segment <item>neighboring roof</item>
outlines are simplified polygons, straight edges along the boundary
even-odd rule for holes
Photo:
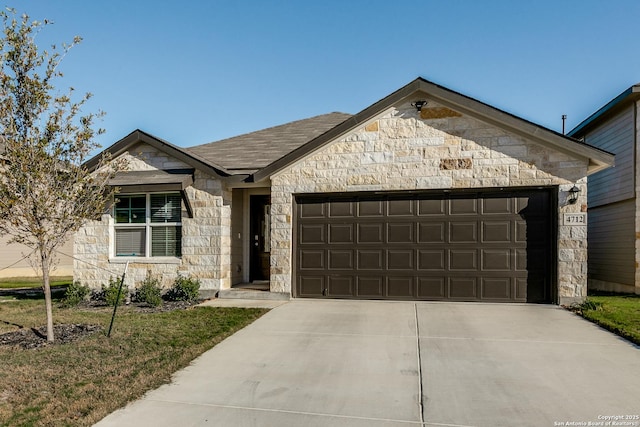
[[[102,152],[109,152],[114,158],[122,154],[128,150],[134,145],[140,143],[146,143],[197,169],[209,174],[213,174],[221,176],[228,176],[232,174],[229,171],[213,162],[203,158],[194,153],[190,153],[184,149],[170,143],[140,130],[136,130],[131,133]],[[98,164],[102,153],[85,162],[85,166],[92,171]]]
[[[400,89],[344,121],[316,138],[288,153],[252,175],[251,179],[256,182],[267,178],[308,154],[318,149],[325,144],[344,136],[366,122],[391,107],[408,99],[415,100],[425,98],[433,100],[444,106],[491,124],[547,146],[577,157],[587,158],[589,162],[588,172],[593,173],[612,165],[614,161],[614,155],[607,152],[528,121],[479,101],[421,78],[418,78]]]
[[[330,129],[350,118],[350,114],[334,112],[261,130],[222,140],[188,148],[188,152],[213,161],[230,171],[244,171],[253,172],[270,164],[328,131]]]
[[[568,136],[575,137],[584,135],[587,129],[595,125],[608,113],[613,111],[630,101],[634,101],[640,99],[640,82],[630,87],[602,107],[579,124],[567,134]]]

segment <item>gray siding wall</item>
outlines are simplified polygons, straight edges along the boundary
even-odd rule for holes
[[[589,177],[588,182],[589,189],[588,194],[588,204],[590,208],[627,199],[634,197],[634,109],[632,104],[609,119],[600,126],[586,134],[585,142],[615,154],[615,167],[599,172]]]
[[[633,286],[635,281],[635,201],[632,199],[622,202],[588,209],[588,249],[589,279]]]
[[[234,189],[232,195],[231,239],[231,278],[232,284],[243,283],[243,230],[244,190],[240,189]]]

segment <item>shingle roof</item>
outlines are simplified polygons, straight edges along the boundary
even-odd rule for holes
[[[334,112],[301,120],[214,142],[188,148],[185,150],[224,167],[227,170],[255,171],[266,166],[288,154],[292,151],[321,135],[351,117],[350,114]]]

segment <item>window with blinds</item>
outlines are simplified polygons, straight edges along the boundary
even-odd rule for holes
[[[126,195],[119,196],[114,208],[114,214],[115,256],[127,256],[144,257],[148,256],[155,257],[181,257],[181,195],[177,193],[148,193],[150,194]]]

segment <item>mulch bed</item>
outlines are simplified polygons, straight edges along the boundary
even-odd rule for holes
[[[79,324],[64,324],[60,325],[54,325],[54,332],[55,342],[49,343],[46,339],[46,327],[34,328],[22,328],[16,331],[0,334],[0,347],[18,347],[24,349],[34,349],[49,345],[57,345],[69,343],[103,331],[103,327],[99,325]],[[190,302],[186,301],[179,301],[171,302],[165,301],[161,306],[155,307],[144,304],[128,304],[124,306],[137,313],[157,313],[190,308],[201,301]],[[86,301],[78,305],[77,309],[84,310],[103,310],[106,308],[112,309],[113,308],[103,303],[94,301]],[[123,306],[119,306],[119,310],[123,308]]]
[[[23,349],[33,349],[53,344],[55,345],[69,343],[88,336],[103,330],[102,326],[98,325],[76,324],[63,324],[61,325],[54,325],[54,333],[55,339],[54,343],[49,343],[46,339],[46,327],[37,328],[24,328],[16,331],[5,333],[0,335],[0,346],[19,347]]]

